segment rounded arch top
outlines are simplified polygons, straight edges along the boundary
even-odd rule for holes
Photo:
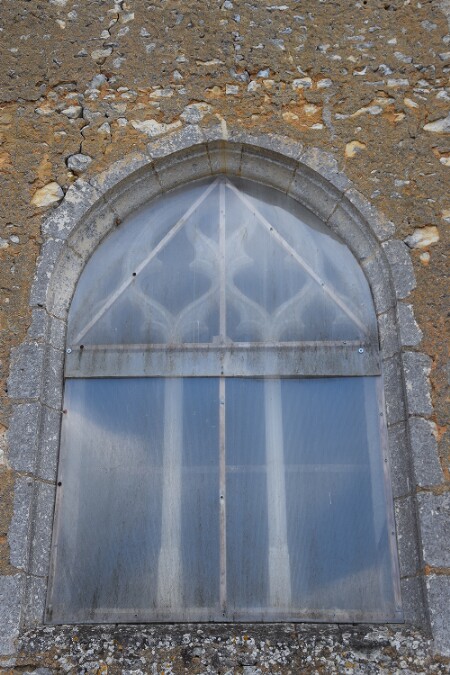
[[[119,344],[234,343],[353,340],[364,343],[373,342],[377,334],[375,314],[367,281],[349,249],[312,213],[287,195],[256,182],[222,174],[184,185],[145,205],[126,218],[122,226],[114,230],[94,253],[82,273],[69,314],[68,345]]]
[[[80,179],[69,189],[61,206],[52,213],[43,224],[43,233],[47,238],[32,295],[32,304],[44,304],[57,316],[65,319],[80,272],[102,239],[128,216],[144,204],[190,181],[220,175],[247,179],[284,193],[314,214],[347,245],[361,265],[369,283],[377,312],[383,312],[394,306],[395,296],[388,262],[383,247],[393,234],[394,226],[365,199],[339,170],[335,158],[320,150],[304,148],[290,139],[269,134],[263,137],[256,137],[249,134],[235,134],[232,139],[224,139],[222,133],[211,133],[208,137],[191,127],[148,144],[148,153],[135,153],[124,158],[102,173],[87,180]],[[52,269],[49,275],[49,261]]]

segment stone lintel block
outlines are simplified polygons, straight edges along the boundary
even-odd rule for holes
[[[416,524],[416,517],[414,501],[412,497],[406,497],[404,498],[397,498],[394,502],[396,525],[397,542],[400,568],[400,577],[406,577],[413,576],[420,570],[420,560],[418,548],[418,532]]]
[[[101,195],[92,184],[83,179],[78,179],[67,191],[63,201],[57,209],[46,219],[42,225],[42,233],[46,236],[58,239],[66,239],[77,224],[88,215],[94,204],[100,199]]]
[[[377,314],[381,314],[386,312],[395,306],[395,297],[392,286],[390,270],[384,255],[381,251],[377,251],[374,255],[361,261],[361,265],[370,286]]]
[[[401,585],[402,607],[405,622],[423,630],[429,630],[429,623],[426,612],[425,605],[425,591],[422,577],[418,576],[401,579]]]
[[[292,182],[297,166],[297,162],[285,158],[281,159],[279,154],[271,151],[262,151],[254,147],[242,145],[241,168],[241,172],[242,176],[251,180],[274,187],[284,193],[287,193]]]
[[[33,403],[25,403],[13,405],[8,432],[8,445],[9,451],[8,458],[11,468],[17,471],[30,473],[34,473],[36,469],[37,437],[37,433],[41,411],[41,404],[37,402]]]
[[[393,237],[395,232],[395,225],[368,200],[364,195],[352,187],[345,192],[345,200],[349,200],[365,219],[369,225],[373,233],[380,242],[385,241]]]
[[[306,165],[300,164],[295,173],[287,194],[294,198],[323,221],[328,221],[331,215],[342,197],[341,192],[325,181],[315,172],[310,169]]]
[[[51,314],[60,319],[65,320],[75,288],[76,284],[83,269],[85,262],[75,251],[66,246],[62,252],[57,262],[48,291],[48,300],[47,309]]]
[[[238,143],[234,143],[231,145],[221,140],[216,140],[208,143],[207,147],[211,168],[213,175],[218,174],[223,174],[239,176],[241,172],[242,144]]]
[[[378,324],[380,344],[381,354],[381,358],[384,359],[389,358],[400,352],[400,347],[397,328],[396,317],[394,308],[378,316]]]
[[[435,495],[431,493],[419,493],[417,496],[418,503],[422,538],[423,558],[425,563],[433,567],[439,567],[450,568],[450,493],[446,493],[439,495]]]
[[[185,127],[180,130],[155,139],[147,144],[147,152],[150,158],[154,160],[185,150],[189,150],[195,146],[204,145],[206,140],[201,128],[197,125],[193,124]]]
[[[388,431],[389,447],[389,454],[391,474],[392,492],[394,498],[405,496],[411,493],[413,482],[410,475],[409,459],[407,445],[407,438],[406,425],[402,422],[389,427]]]
[[[155,159],[154,164],[155,171],[157,175],[163,190],[167,191],[192,181],[211,176],[212,172],[208,154],[206,149],[206,145],[201,145],[187,151],[181,151],[168,156]]]
[[[47,297],[49,282],[56,263],[64,247],[64,241],[61,239],[55,239],[51,238],[46,240],[41,248],[40,255],[38,259],[36,270],[30,294],[30,302],[31,306],[45,306],[47,301]]]
[[[151,164],[149,157],[145,153],[139,152],[134,152],[127,155],[116,162],[106,170],[90,179],[90,183],[97,193],[108,200],[110,191],[122,182],[130,179],[136,171]]]
[[[400,336],[401,344],[404,346],[416,346],[420,344],[423,334],[415,320],[412,305],[401,302],[397,303],[397,316]]]
[[[438,454],[436,426],[434,422],[420,417],[410,417],[408,421],[413,459],[415,481],[418,486],[423,487],[427,487],[440,485],[444,483],[444,477]]]
[[[392,277],[397,298],[400,299],[407,297],[416,285],[415,277],[411,258],[408,247],[402,241],[396,240],[392,240],[382,244],[385,253],[391,269]]]
[[[426,582],[431,625],[434,642],[435,651],[439,654],[450,657],[450,576],[438,575],[431,575],[426,577]]]
[[[47,579],[42,577],[29,576],[26,580],[26,591],[25,602],[22,621],[23,623],[23,628],[27,630],[42,624],[44,619],[47,585]]]
[[[22,570],[26,570],[28,559],[28,535],[30,528],[30,516],[32,507],[34,488],[34,480],[30,477],[23,477],[19,476],[15,483],[14,494],[13,513],[8,534],[8,542],[10,550],[10,561],[12,566]]]
[[[36,506],[32,544],[32,548],[30,564],[30,574],[44,577],[48,576],[53,519],[55,495],[55,485],[37,481]]]
[[[303,150],[300,157],[300,163],[308,167],[337,188],[341,193],[352,186],[349,180],[339,167],[338,163],[335,157],[329,153],[319,148],[313,147],[308,147]]]
[[[11,366],[10,375],[8,381],[8,393],[10,398],[15,399],[36,399],[40,396],[42,383],[41,379],[44,357],[44,346],[36,343],[24,343],[11,351]]]
[[[328,220],[327,224],[348,246],[358,260],[361,261],[372,256],[376,253],[376,243],[374,239],[368,232],[368,227],[364,222],[357,210],[348,202],[341,201],[337,206]]]
[[[0,576],[0,656],[12,655],[15,651],[15,641],[19,634],[20,614],[21,599],[24,579],[23,575],[18,574],[9,576]]]
[[[394,356],[383,361],[384,388],[385,392],[387,422],[388,426],[396,424],[405,420],[405,410],[403,398],[403,392],[400,356]]]
[[[46,351],[45,368],[43,372],[43,380],[42,401],[45,405],[61,411],[62,403],[62,397],[63,377],[62,379],[64,356],[64,352],[60,350],[56,350],[49,346]]]
[[[157,196],[162,193],[162,187],[149,158],[147,156],[146,163],[119,182],[113,184],[111,189],[105,193],[104,198],[108,210],[114,214],[114,223],[110,221],[106,209],[100,210],[100,203],[97,217],[99,222],[93,219],[89,222],[90,231],[89,239],[94,241],[94,246],[91,245],[91,253],[96,244],[109,232],[112,227],[119,225],[126,217]]]
[[[41,445],[38,457],[38,462],[36,470],[36,475],[43,480],[56,481],[58,457],[62,411],[45,407],[43,408],[42,426]]]
[[[427,355],[415,352],[404,352],[402,356],[406,388],[406,394],[408,413],[411,415],[418,415],[429,416],[433,412],[429,379],[429,375],[431,370],[431,358]]]

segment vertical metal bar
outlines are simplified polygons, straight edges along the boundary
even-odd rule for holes
[[[219,488],[220,510],[220,605],[223,617],[227,612],[227,587],[226,550],[226,466],[225,441],[225,385],[225,378],[220,378],[219,383],[219,467]]]
[[[398,557],[393,497],[391,479],[389,456],[388,431],[387,425],[383,375],[376,378],[376,388],[379,418],[380,441],[382,454],[384,487],[385,491],[387,515],[387,523],[391,563],[391,569],[396,611],[401,614],[400,570]]]
[[[225,422],[226,406],[225,402],[226,390],[225,378],[221,377],[219,381],[219,486],[220,514],[220,603],[222,615],[226,617],[227,593],[226,544],[226,449]],[[226,237],[225,182],[221,181],[219,188],[219,303],[220,331],[220,338],[222,342],[226,342],[226,276],[225,257]]]
[[[158,563],[157,592],[158,609],[180,609],[182,597],[181,583],[182,577],[181,550],[181,506],[182,486],[181,475],[183,420],[183,378],[167,378],[165,382],[164,407],[164,439],[161,534],[161,545]]]
[[[219,188],[219,277],[219,290],[220,296],[219,300],[220,322],[220,337],[222,342],[226,342],[226,268],[225,261],[226,239],[225,182],[221,181]]]
[[[290,607],[291,599],[291,580],[287,530],[286,500],[283,429],[282,422],[281,383],[280,379],[267,379],[264,384],[265,402],[266,454],[267,473],[268,525],[269,547],[268,555],[269,573],[269,600],[271,608],[285,609]]]

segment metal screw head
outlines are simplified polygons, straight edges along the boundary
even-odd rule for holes
[[[67,354],[69,354],[73,351],[72,350],[71,348],[67,348],[66,351]]]
[[[361,346],[358,350],[358,352],[362,354],[364,351],[364,350]]]

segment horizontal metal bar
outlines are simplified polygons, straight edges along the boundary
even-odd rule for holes
[[[331,346],[321,343],[305,343],[257,346],[233,345],[212,345],[199,349],[197,345],[183,345],[183,348],[166,346],[125,349],[121,346],[113,346],[90,348],[73,348],[66,354],[65,377],[81,377],[85,378],[104,377],[278,377],[366,376],[380,375],[380,366],[378,350],[371,346],[359,346],[340,343]]]
[[[74,617],[73,613],[68,616],[48,617],[49,623],[60,624],[89,623],[127,623],[206,622],[224,623],[241,622],[260,622],[323,623],[402,623],[404,619],[401,611],[397,610],[384,612],[333,610],[314,610],[286,608],[285,612],[282,608],[273,609],[240,608],[225,610],[215,607],[207,608],[201,607],[173,609],[165,611],[161,609],[150,610],[116,609],[107,608],[89,609],[80,612]]]

